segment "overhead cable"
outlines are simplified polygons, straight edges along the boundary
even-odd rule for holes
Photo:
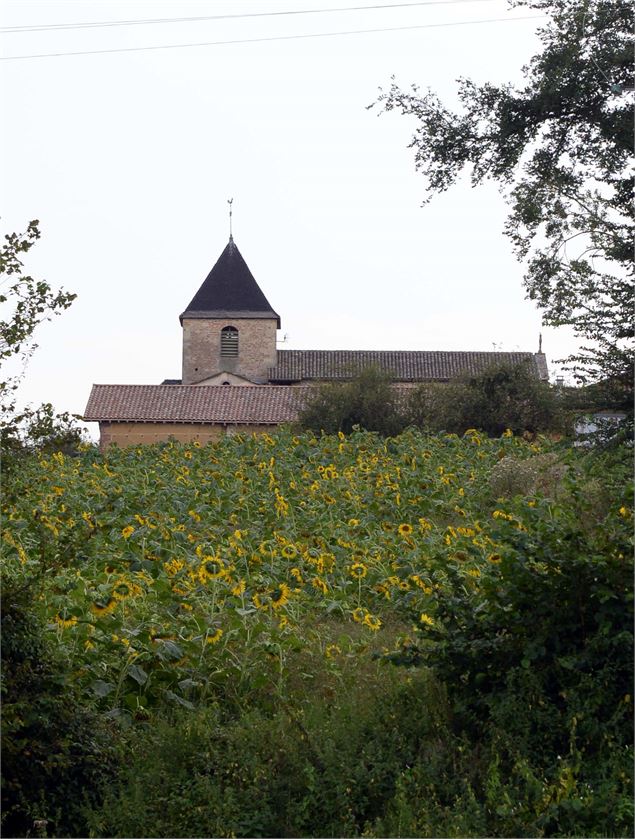
[[[103,49],[10,56],[0,57],[0,61],[5,61],[72,56],[80,56],[102,54],[125,53],[148,51],[229,45],[327,37],[343,36],[448,27],[472,25],[478,25],[501,22],[508,23],[519,21],[545,19],[544,15],[525,16],[463,21],[370,29],[280,36],[273,36],[254,38],[180,44],[168,44],[148,46]]]
[[[416,2],[410,2],[391,4],[356,6],[337,8],[328,8],[228,14],[205,16],[166,18],[154,18],[108,21],[26,25],[0,27],[0,32],[8,34],[26,32],[48,31],[127,26],[209,21],[220,20],[313,14],[392,9],[408,7],[415,7],[437,5],[445,6],[463,3],[490,2],[494,0],[420,0]]]

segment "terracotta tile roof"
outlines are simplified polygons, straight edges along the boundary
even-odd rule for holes
[[[235,386],[147,385],[93,385],[84,416],[84,421],[177,422],[196,422],[230,424],[277,424],[296,420],[299,406],[310,388],[282,386]]]
[[[275,318],[280,329],[280,317],[272,308],[256,281],[234,242],[232,237],[217,261],[180,318],[182,323],[183,318]]]
[[[548,378],[545,355],[526,352],[465,352],[443,351],[358,351],[294,350],[278,350],[276,367],[270,368],[268,376],[271,382],[296,382],[314,380],[347,379],[366,367],[375,366],[387,372],[395,382],[445,381],[461,374],[479,374],[493,364],[517,364],[527,360],[531,363],[540,379]]]

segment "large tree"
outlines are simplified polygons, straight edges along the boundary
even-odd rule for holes
[[[384,110],[397,110],[419,121],[412,140],[417,168],[426,178],[426,200],[450,187],[467,167],[474,186],[489,180],[499,183],[511,206],[505,229],[526,269],[525,282],[528,295],[541,308],[545,325],[572,326],[584,346],[566,361],[580,381],[608,380],[628,386],[632,379],[633,339],[632,233],[633,229],[632,114],[633,68],[632,5],[626,0],[512,0],[511,6],[525,6],[547,13],[548,22],[538,30],[543,49],[523,68],[524,86],[477,84],[467,79],[458,79],[459,111],[449,110],[431,90],[422,94],[416,86],[404,91],[395,82],[377,98]]]

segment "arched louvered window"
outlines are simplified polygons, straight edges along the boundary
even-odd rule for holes
[[[221,334],[221,346],[220,353],[221,357],[238,357],[238,330],[230,325],[222,329]]]

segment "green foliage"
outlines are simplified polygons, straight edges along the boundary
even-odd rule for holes
[[[511,208],[505,229],[520,259],[526,261],[525,283],[529,296],[537,302],[548,325],[570,325],[588,345],[568,360],[581,379],[609,378],[620,381],[632,398],[633,326],[632,240],[633,218],[631,169],[633,62],[631,6],[626,0],[518,0],[513,4],[548,13],[549,21],[538,30],[543,46],[524,69],[526,84],[518,90],[511,85],[476,84],[464,79],[459,81],[460,112],[448,110],[433,92],[403,91],[396,83],[378,98],[386,112],[395,109],[418,120],[411,144],[416,154],[416,166],[426,179],[428,196],[448,189],[468,166],[474,186],[491,179],[505,189]]]
[[[426,646],[415,646],[396,662],[433,663],[436,674],[453,688],[453,703],[457,721],[471,739],[494,743],[507,781],[497,783],[497,814],[505,817],[503,833],[514,835],[598,835],[597,811],[605,812],[604,830],[618,835],[629,826],[632,755],[633,613],[632,536],[621,528],[594,489],[597,474],[604,469],[615,477],[610,492],[613,506],[618,491],[627,504],[632,492],[627,476],[628,458],[617,464],[608,457],[583,460],[560,477],[564,486],[556,509],[545,499],[532,502],[533,522],[518,523],[519,501],[508,503],[497,519],[505,532],[504,549],[489,556],[494,572],[482,577],[479,587],[467,587],[459,570],[448,567],[449,590],[439,597],[435,623]],[[539,833],[524,833],[533,820]]]
[[[11,761],[3,763],[13,798],[7,812],[24,834],[36,818],[52,818],[55,835],[86,825],[93,835],[593,835],[622,832],[629,819],[630,671],[632,644],[632,491],[628,448],[593,454],[540,438],[530,441],[506,431],[498,440],[478,433],[431,435],[412,430],[387,440],[374,433],[235,436],[204,446],[169,443],[136,448],[25,455],[3,507],[4,582],[14,592],[3,610],[9,619],[19,601],[21,623],[34,631],[5,630],[8,684],[17,686],[4,708]],[[116,777],[91,774],[95,748],[85,741],[84,719],[95,735],[113,725],[122,744],[112,756]],[[62,760],[55,773],[45,761],[68,746],[93,785],[87,801],[69,791],[72,766]],[[36,783],[27,788],[28,751],[38,756]],[[22,709],[33,707],[37,718],[25,718]]]
[[[112,836],[358,836],[375,821],[395,793],[395,780],[415,762],[430,735],[448,734],[443,692],[423,670],[411,676],[377,667],[343,674],[336,692],[332,687],[332,675],[318,668],[315,674],[315,691],[288,698],[269,714],[257,707],[245,711],[239,718],[228,718],[218,706],[160,724],[154,732],[132,733],[133,760],[104,802],[90,817],[94,834]]]
[[[67,662],[51,644],[42,620],[31,607],[39,589],[19,578],[11,578],[4,573],[1,608],[2,620],[2,723],[2,831],[4,836],[29,836],[38,821],[55,836],[86,836],[87,826],[83,816],[83,808],[88,801],[96,804],[101,789],[111,776],[113,768],[112,730],[89,708],[82,706]]]
[[[46,281],[36,279],[23,273],[22,255],[28,252],[40,237],[39,222],[35,219],[29,223],[26,233],[13,233],[5,235],[6,244],[0,249],[0,276],[5,276],[9,285],[0,295],[0,302],[5,308],[5,317],[0,322],[0,365],[13,357],[19,356],[25,364],[37,346],[33,344],[33,334],[37,326],[70,306],[77,295],[61,291],[55,292]],[[15,377],[0,383],[0,394],[4,406],[11,392],[16,388],[20,377]]]
[[[389,376],[378,369],[368,368],[353,376],[350,381],[323,384],[315,388],[315,393],[300,413],[298,422],[302,427],[317,432],[334,433],[338,432],[349,433],[357,427],[389,436],[399,433],[406,426],[401,416],[398,398],[391,386]]]
[[[51,403],[44,403],[36,408],[28,407],[9,414],[1,423],[0,453],[5,489],[10,495],[12,479],[20,467],[22,457],[29,452],[38,451],[51,454],[58,451],[70,455],[78,453],[81,447],[86,445],[86,436],[84,430],[76,423],[81,417],[67,412],[57,413]]]
[[[3,318],[0,322],[0,367],[5,366],[0,383],[1,436],[0,449],[5,479],[16,469],[19,454],[30,448],[73,450],[83,439],[83,433],[74,421],[80,418],[64,413],[57,416],[49,402],[37,408],[28,407],[18,411],[15,402],[15,394],[23,377],[27,363],[37,346],[34,342],[34,333],[39,324],[50,319],[70,307],[77,295],[62,290],[54,291],[47,281],[35,279],[23,273],[22,255],[27,253],[40,237],[39,222],[33,219],[24,234],[13,233],[5,235],[6,242],[0,250],[0,276],[7,285],[0,294],[0,303],[3,307]],[[12,360],[14,364],[19,360],[22,369],[18,374],[7,375],[6,364]]]
[[[397,778],[395,795],[388,805],[384,816],[376,821],[373,832],[365,831],[365,836],[450,837],[505,836],[526,837],[565,836],[580,837],[627,836],[632,828],[632,783],[629,754],[610,754],[599,773],[585,771],[583,754],[575,751],[565,753],[552,769],[532,765],[517,749],[510,752],[506,745],[495,737],[480,736],[479,741],[449,737]],[[528,717],[526,704],[520,711],[524,719]]]
[[[477,375],[458,377],[447,383],[431,383],[408,389],[392,387],[389,377],[380,370],[369,368],[345,383],[329,383],[316,388],[315,393],[300,414],[299,423],[303,428],[326,433],[350,433],[355,427],[377,432],[384,436],[394,436],[410,426],[426,429],[461,434],[471,428],[482,430],[492,436],[499,436],[509,428],[516,434],[562,430],[565,425],[559,397],[548,384],[538,379],[529,364],[495,365]]]
[[[499,436],[509,428],[517,435],[527,431],[533,433],[559,429],[562,424],[557,398],[548,383],[538,380],[528,364],[493,366],[479,375],[460,377],[446,384],[420,385],[409,398],[406,414],[410,424],[435,431],[444,431],[462,434],[472,427],[481,430],[492,436]]]

